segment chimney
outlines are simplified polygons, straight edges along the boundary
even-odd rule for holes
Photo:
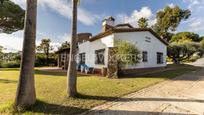
[[[102,29],[102,32],[104,32],[113,28],[114,26],[115,19],[111,16],[112,17],[109,17],[107,18],[102,21],[102,27],[103,25]]]

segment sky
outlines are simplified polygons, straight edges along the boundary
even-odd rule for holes
[[[153,25],[156,21],[155,17],[157,12],[162,9],[166,6],[174,7],[176,5],[183,9],[190,9],[192,13],[191,17],[187,21],[182,21],[178,28],[175,32],[188,31],[197,33],[202,36],[204,35],[204,13],[202,12],[204,9],[204,0],[81,0],[78,11],[78,32],[88,32],[94,35],[100,32],[102,28],[101,24],[103,19],[109,16],[113,16],[116,20],[116,24],[121,23],[129,23],[136,27],[137,27],[137,20],[142,17],[149,18],[149,25]],[[37,35],[36,42],[37,46],[43,38],[47,38],[51,39],[53,47],[58,47],[62,42],[70,40],[71,24],[72,9],[71,0],[38,0],[37,30]],[[16,52],[22,50],[23,36],[23,30],[10,34],[0,33],[0,45],[6,48],[3,52]],[[26,7],[25,0],[11,0],[25,9]]]

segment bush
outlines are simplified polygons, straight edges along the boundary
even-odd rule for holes
[[[49,66],[56,66],[57,64],[57,59],[54,57],[50,57],[48,60],[48,64],[46,63],[47,61],[45,56],[41,54],[37,54],[36,57],[35,63],[35,67]]]
[[[37,54],[36,57],[35,63],[35,67],[51,66],[57,66],[57,58],[56,57],[51,55],[49,59],[48,60],[48,64],[46,63],[46,59],[44,55],[42,54]],[[0,68],[19,68],[20,66],[20,60],[16,60],[11,62],[7,62],[0,60]]]
[[[5,63],[1,63],[0,66],[2,68],[19,68],[20,67],[20,63],[16,62],[9,62]]]
[[[46,58],[45,57],[41,55],[37,55],[36,57],[35,64],[36,67],[44,66],[48,66],[46,63]]]

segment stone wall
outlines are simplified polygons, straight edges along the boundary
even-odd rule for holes
[[[124,69],[120,70],[120,75],[123,76],[135,77],[143,75],[145,75],[154,73],[164,71],[168,69],[167,67],[156,67],[152,68],[143,68],[129,69]]]
[[[115,56],[116,52],[115,48],[109,48],[108,51],[108,61],[107,76],[109,78],[118,78],[118,63],[116,58],[116,54]]]

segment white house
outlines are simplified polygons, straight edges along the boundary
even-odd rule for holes
[[[148,28],[134,28],[129,24],[124,24],[114,25],[115,18],[109,17],[103,21],[103,31],[95,36],[91,36],[90,35],[89,40],[85,40],[78,45],[78,50],[79,58],[77,62],[80,63],[86,64],[87,66],[92,67],[95,69],[101,70],[103,68],[108,68],[108,64],[109,50],[114,47],[115,47],[115,44],[116,40],[125,40],[130,42],[136,44],[137,48],[142,52],[142,59],[139,64],[138,64],[124,68],[122,69],[137,69],[165,67],[166,66],[166,62],[167,48],[168,43],[157,35],[154,31]]]
[[[111,63],[109,58],[110,58],[111,49],[115,47],[116,47],[116,41],[119,40],[125,40],[135,44],[140,51],[141,51],[142,56],[142,60],[137,64],[133,66],[128,66],[122,69],[125,70],[133,70],[152,68],[165,67],[166,65],[167,46],[168,44],[165,40],[159,37],[152,29],[146,28],[135,28],[133,27],[129,24],[121,24],[115,25],[114,23],[115,19],[112,17],[110,17],[104,20],[103,19],[102,29],[103,27],[102,32],[94,36],[93,36],[89,33],[83,33],[79,34],[78,39],[78,56],[77,63],[80,64],[84,64],[90,67],[94,68],[94,70],[99,72],[104,68],[105,68],[109,69],[111,65],[109,64]]]

